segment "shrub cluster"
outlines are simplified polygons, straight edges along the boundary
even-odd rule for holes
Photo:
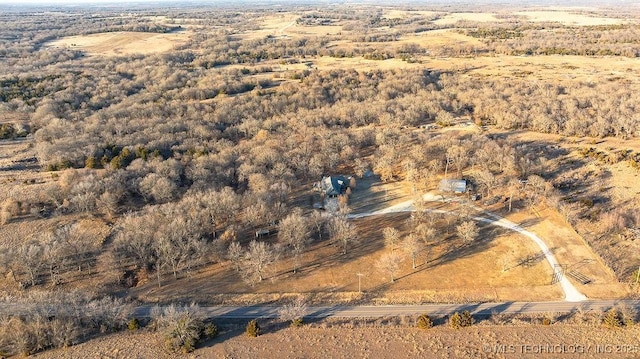
[[[192,304],[189,306],[180,307],[182,306],[171,305],[167,307],[155,307],[152,312],[152,317],[158,330],[162,332],[166,349],[173,352],[178,352],[189,353],[195,350],[200,341],[212,339],[218,335],[218,328],[213,324],[204,322],[205,316],[201,311],[199,306]]]
[[[12,314],[4,317],[0,321],[0,355],[29,355],[52,348],[59,348],[79,343],[98,333],[113,332],[125,328],[132,312],[132,307],[118,299],[108,298],[93,298],[78,292],[58,293],[34,292],[22,298],[11,298],[11,304],[15,305],[15,309]]]
[[[612,308],[606,311],[602,320],[603,325],[609,328],[617,328],[628,327],[632,326],[635,322],[635,314],[633,311],[629,310],[614,308]]]
[[[418,328],[425,330],[433,327],[433,322],[431,318],[426,314],[423,314],[418,317],[417,322],[416,324]]]
[[[256,337],[261,334],[260,333],[260,327],[257,321],[257,320],[254,319],[249,322],[246,327],[245,332],[248,336],[252,337]]]
[[[452,328],[457,329],[463,328],[464,327],[468,327],[472,325],[474,321],[469,311],[463,311],[462,313],[458,312],[456,312],[451,316],[449,320],[449,324]]]

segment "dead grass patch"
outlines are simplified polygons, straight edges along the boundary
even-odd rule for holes
[[[416,16],[429,17],[439,13],[435,11],[404,10],[396,9],[388,9],[383,12],[383,18],[390,19],[402,19]]]
[[[534,358],[555,358],[559,356],[569,358],[602,358],[604,349],[628,348],[624,351],[606,352],[606,358],[627,358],[637,353],[637,338],[640,333],[640,326],[621,330],[594,330],[592,326],[557,323],[550,325],[532,324],[525,318],[512,325],[475,325],[470,328],[455,330],[441,324],[427,330],[404,326],[392,318],[371,321],[357,320],[323,322],[296,328],[283,328],[273,324],[260,336],[253,338],[244,335],[240,324],[230,325],[222,331],[220,336],[197,349],[193,354],[199,357],[234,358],[256,357],[267,358],[298,357],[303,358],[352,357],[354,353],[379,358],[418,357],[441,358]],[[134,357],[172,358],[176,355],[163,351],[157,333],[139,331],[135,333],[120,333],[94,339],[72,347],[48,351],[34,355],[34,358],[62,358],[95,357],[123,358]],[[575,353],[567,351],[562,353],[531,353],[533,347],[538,348],[560,346],[564,344],[564,348],[584,348],[583,352]],[[499,348],[513,348],[513,354],[499,352]]]
[[[260,39],[268,36],[275,37],[298,37],[311,36],[334,35],[343,31],[342,25],[325,25],[321,26],[297,24],[298,14],[285,14],[269,16],[262,18],[258,25],[258,29],[238,34],[239,37],[245,40]]]
[[[537,22],[558,22],[565,25],[584,26],[611,25],[628,23],[628,20],[615,18],[592,16],[576,13],[572,11],[558,11],[545,10],[541,11],[524,11],[516,12],[515,15],[524,16],[528,21]]]
[[[484,44],[479,39],[450,30],[446,29],[434,30],[421,32],[414,35],[405,35],[398,41],[393,43],[394,46],[399,46],[408,43],[414,43],[427,48],[438,48],[443,46],[458,45],[469,45],[480,46]]]
[[[482,227],[480,239],[470,244],[464,244],[451,233],[443,233],[437,243],[421,252],[417,259],[418,268],[411,269],[411,257],[404,255],[397,281],[392,284],[375,266],[376,260],[389,249],[384,247],[381,229],[387,227],[399,228],[401,236],[407,235],[410,229],[406,223],[410,213],[397,213],[381,216],[375,216],[354,220],[361,235],[357,244],[351,245],[347,254],[342,256],[340,249],[325,239],[316,243],[302,256],[300,269],[294,274],[289,258],[280,262],[269,278],[252,288],[243,283],[237,273],[227,264],[210,266],[188,278],[174,280],[165,275],[162,287],[158,288],[154,281],[132,290],[132,295],[150,301],[182,300],[194,299],[199,301],[228,304],[230,300],[245,303],[259,303],[279,301],[296,293],[302,293],[314,302],[344,303],[362,302],[379,304],[433,302],[499,301],[508,300],[549,300],[561,298],[562,294],[559,288],[550,285],[552,270],[544,260],[524,265],[519,263],[522,258],[535,256],[540,250],[525,237],[491,227]],[[508,269],[504,270],[502,257],[506,254],[510,255]],[[358,293],[358,272],[363,274],[361,285],[363,293]]]
[[[80,36],[72,36],[49,42],[46,46],[63,47],[84,51],[89,54],[93,55],[110,56],[119,56],[133,54],[146,54],[159,53],[169,51],[178,45],[185,43],[190,36],[190,32],[186,31],[164,34],[140,32],[116,32],[102,33]]]
[[[478,13],[470,12],[460,12],[449,14],[437,20],[433,21],[434,24],[441,25],[449,25],[454,24],[462,20],[466,21],[489,22],[501,22],[502,20],[496,17],[494,13],[490,13],[476,12]]]

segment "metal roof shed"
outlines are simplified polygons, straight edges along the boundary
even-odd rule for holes
[[[457,193],[458,194],[465,193],[467,189],[467,181],[462,179],[444,179],[440,181],[439,188],[440,191]]]

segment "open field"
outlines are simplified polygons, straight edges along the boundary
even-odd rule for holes
[[[548,208],[538,212],[539,216],[533,216],[525,210],[508,218],[517,223],[532,223],[525,227],[543,238],[559,262],[565,268],[565,273],[575,272],[585,276],[591,281],[587,284],[582,284],[571,278],[574,285],[589,298],[604,298],[623,297],[628,294],[629,288],[624,284],[618,283],[613,272],[603,263],[601,258],[588,247],[583,239],[571,228],[564,221],[558,213]]]
[[[434,24],[441,25],[451,25],[463,20],[469,21],[488,22],[497,22],[502,21],[494,16],[496,14],[477,12],[479,13],[465,12],[460,12],[458,13],[452,13],[447,15],[440,19],[434,21]]]
[[[293,357],[318,358],[348,358],[355,354],[379,358],[405,358],[425,356],[432,358],[558,358],[608,358],[627,358],[636,356],[638,352],[637,340],[640,330],[637,326],[629,329],[615,330],[582,325],[554,324],[549,326],[516,324],[507,326],[484,324],[460,330],[438,327],[423,331],[416,328],[398,327],[385,327],[371,322],[365,327],[348,323],[334,325],[322,323],[300,328],[280,328],[255,338],[248,337],[239,329],[223,332],[219,338],[206,343],[191,355],[195,357],[255,357],[270,358]],[[138,357],[171,358],[175,355],[162,350],[158,333],[114,334],[71,347],[34,355],[33,358],[75,358],[79,356],[122,358]],[[405,318],[410,326],[413,319]]]
[[[83,51],[91,55],[112,56],[119,56],[135,54],[146,54],[161,53],[169,51],[175,47],[186,42],[191,34],[187,30],[175,33],[163,34],[140,32],[124,32],[102,33],[79,36],[71,36],[50,42],[47,46],[60,47],[68,48]]]
[[[626,19],[591,16],[570,11],[521,11],[514,14],[523,16],[526,20],[536,22],[558,22],[565,25],[576,26],[588,26],[611,25],[622,24],[635,21]]]
[[[635,84],[640,83],[639,59],[621,58],[610,59],[604,58],[587,58],[579,56],[567,56],[553,55],[541,57],[513,56],[446,58],[424,58],[418,63],[409,63],[398,59],[376,60],[369,60],[361,58],[340,58],[324,57],[311,60],[312,66],[322,70],[341,69],[347,68],[362,71],[401,69],[426,69],[447,72],[452,71],[459,72],[468,76],[490,78],[520,78],[530,80],[540,80],[561,83],[580,81],[584,82],[599,81],[604,78],[613,81],[620,79]],[[412,37],[404,39],[407,43],[427,41],[428,35],[425,39]],[[287,65],[288,70],[304,69],[306,65]],[[435,37],[440,41],[447,41],[448,35]],[[459,36],[464,38],[465,35],[452,35],[452,42]],[[242,65],[233,65],[240,68],[250,66]]]
[[[50,174],[41,172],[36,158],[36,154],[32,147],[32,139],[24,138],[19,138],[14,140],[8,140],[0,141],[0,180],[0,184],[5,190],[0,193],[0,201],[3,201],[11,196],[13,191],[20,191],[24,193],[22,195],[25,200],[35,200],[42,196],[40,194],[46,184],[52,181]]]
[[[432,16],[439,13],[435,11],[421,11],[419,10],[413,11],[394,9],[388,9],[383,12],[383,17],[389,19],[399,19],[416,16],[426,16],[424,17]]]
[[[444,46],[465,46],[469,45],[474,46],[481,46],[482,42],[478,39],[447,29],[441,29],[439,30],[432,30],[421,32],[414,34],[408,34],[402,37],[397,42],[393,43],[394,47],[401,47],[407,44],[415,44],[423,47],[426,49],[431,49]]]
[[[515,56],[499,55],[497,56],[459,57],[437,57],[429,56],[419,57],[417,62],[412,63],[396,58],[381,60],[371,60],[360,57],[344,58],[329,57],[307,58],[305,63],[282,65],[276,61],[268,61],[253,65],[246,64],[226,66],[222,68],[238,69],[272,65],[285,79],[289,73],[310,68],[327,71],[337,69],[352,69],[360,71],[403,69],[424,69],[432,71],[453,72],[476,78],[485,78],[524,79],[528,81],[541,81],[560,84],[579,82],[618,81],[640,85],[640,60],[636,58],[619,57],[615,58],[562,55],[538,56]],[[407,36],[392,44],[392,49],[407,44],[418,44],[427,48],[448,45],[478,45],[478,40],[468,36],[447,30],[436,30],[417,35]]]
[[[318,26],[298,24],[296,21],[300,16],[292,14],[281,14],[283,15],[262,17],[258,20],[259,28],[240,34],[240,37],[247,40],[256,39],[262,39],[266,37],[287,38],[299,38],[307,36],[313,36],[334,35],[339,33],[343,30],[341,25],[328,25]]]
[[[607,59],[599,58],[586,58],[578,56],[567,56],[554,55],[542,57],[507,56],[467,58],[424,58],[418,63],[409,63],[400,59],[370,60],[359,57],[355,58],[344,58],[324,57],[307,60],[312,68],[327,71],[335,69],[351,69],[359,71],[364,71],[402,69],[425,69],[433,71],[456,72],[475,78],[514,78],[532,81],[542,81],[555,83],[590,82],[606,79],[613,81],[622,80],[629,83],[640,84],[640,73],[639,60],[626,58]],[[284,66],[274,61],[272,66],[278,66],[276,71],[281,77],[286,79],[288,73],[295,71],[302,71],[310,67],[306,64],[292,64]],[[250,64],[224,66],[224,68],[232,69],[253,68]],[[422,39],[406,38],[406,43],[423,41]],[[254,75],[255,79],[267,75]],[[269,65],[268,61],[259,66]]]
[[[189,288],[181,281],[168,280],[159,289],[151,278],[148,284],[133,290],[132,294],[143,300],[164,302],[169,298],[197,298],[205,303],[234,300],[224,293],[233,293],[237,295],[236,300],[254,302],[261,296],[242,295],[253,293],[267,294],[267,298],[284,298],[295,293],[303,293],[313,300],[330,300],[334,302],[360,302],[380,304],[422,302],[454,302],[497,300],[522,300],[529,297],[538,300],[550,300],[562,297],[559,288],[549,285],[552,273],[547,263],[540,260],[524,265],[517,264],[520,259],[538,254],[537,248],[527,240],[511,233],[495,234],[492,229],[487,229],[487,236],[472,245],[452,250],[451,246],[457,247],[462,245],[451,239],[435,246],[430,251],[420,254],[417,269],[411,269],[411,258],[404,257],[396,283],[390,284],[388,278],[376,269],[375,262],[385,251],[378,228],[397,226],[409,217],[405,214],[366,218],[355,222],[360,232],[368,234],[346,255],[341,255],[336,248],[320,242],[302,258],[300,270],[294,274],[290,271],[291,265],[289,261],[282,261],[271,278],[253,288],[240,283],[231,266],[216,266],[196,274],[189,281]],[[362,284],[363,295],[358,293],[358,278],[355,273],[363,273]],[[502,256],[509,256],[509,270],[503,272]]]
[[[508,13],[503,13],[520,16],[525,20],[535,22],[557,22],[565,25],[574,26],[587,26],[610,25],[626,23],[634,21],[629,19],[592,16],[575,12],[575,10],[559,10],[531,10]],[[447,15],[433,22],[440,25],[450,25],[462,20],[466,21],[489,22],[500,22],[505,20],[496,16],[498,13],[489,13],[479,12],[475,13],[465,12],[455,12]]]

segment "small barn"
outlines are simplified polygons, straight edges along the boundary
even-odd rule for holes
[[[463,179],[442,179],[439,184],[439,191],[459,194],[466,193],[467,189],[467,181]]]

